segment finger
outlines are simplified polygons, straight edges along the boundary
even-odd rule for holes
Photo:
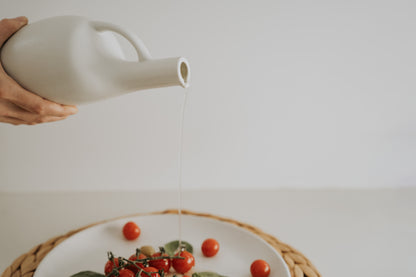
[[[67,117],[48,116],[47,116],[41,116],[43,117],[38,117],[38,118],[32,121],[25,121],[26,123],[30,125],[34,125],[42,123],[48,123],[63,120],[67,118]]]
[[[45,99],[31,92],[26,90],[20,86],[17,82],[7,75],[3,75],[4,78],[8,80],[0,87],[0,93],[2,98],[9,100],[18,106],[30,112],[42,115],[49,115],[61,117],[75,114],[78,110],[76,106],[70,105],[64,105],[53,102]]]
[[[62,119],[59,117],[58,118],[52,117],[44,116],[27,111],[9,101],[3,100],[0,99],[0,116],[13,118],[21,120],[26,122],[30,124],[30,123],[34,123],[34,124],[47,122]]]
[[[78,111],[76,106],[68,105],[61,105],[45,99],[37,95],[26,90],[19,86],[14,86],[10,93],[5,97],[9,100],[20,107],[30,112],[45,116],[49,116],[66,117],[74,114]]]
[[[34,121],[25,121],[17,118],[11,117],[0,116],[0,122],[9,123],[13,124],[14,125],[23,125],[21,124],[28,125],[34,125],[42,123],[48,123],[58,121],[65,119],[67,118],[65,117],[56,117],[50,116],[39,118],[38,120]]]
[[[25,121],[14,118],[8,117],[0,116],[0,122],[14,124],[12,125],[17,125],[28,124]]]
[[[2,19],[0,22],[0,31],[1,29],[0,36],[0,48],[6,40],[22,27],[28,23],[28,19],[27,18],[22,16],[23,17],[19,17],[11,19],[5,18],[7,19]]]
[[[1,77],[7,81],[0,82],[0,98],[9,100],[20,107],[30,112],[37,113],[42,115],[65,116],[76,114],[78,111],[77,107],[73,105],[65,105],[56,103],[43,98],[27,90],[22,87],[13,79],[2,71],[2,68],[0,68],[0,74],[4,73]]]

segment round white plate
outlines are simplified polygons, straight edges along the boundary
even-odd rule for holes
[[[166,243],[178,239],[178,215],[169,214],[165,215],[148,215],[119,219],[91,227],[68,238],[52,250],[48,254],[39,265],[33,277],[69,277],[78,272],[87,270],[102,273],[107,259],[107,251],[112,251],[115,256],[128,257],[135,252],[136,248],[145,245],[151,245],[155,247],[162,246]],[[277,251],[258,236],[244,229],[231,224],[204,217],[188,215],[182,215],[182,239],[193,245],[196,263],[193,272],[208,271],[213,271],[229,277],[251,277],[250,268],[251,262],[257,259],[264,259],[270,264],[271,270],[270,277],[290,277],[290,273],[284,261]],[[130,220],[136,222],[141,229],[141,236],[135,241],[128,241],[124,239],[121,231],[124,224]],[[215,257],[207,258],[202,255],[200,248],[203,241],[211,237],[217,239],[220,244],[220,250]]]

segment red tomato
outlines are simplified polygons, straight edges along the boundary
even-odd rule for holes
[[[129,259],[131,261],[133,261],[145,259],[147,258],[147,256],[141,253],[140,253],[138,257],[137,258],[136,254],[131,255]]]
[[[118,267],[119,265],[119,263],[118,258],[113,258],[114,262],[113,262],[110,260],[109,260],[106,262],[104,270],[105,274],[106,275],[110,273],[113,269],[114,267]]]
[[[143,269],[143,271],[151,273],[151,277],[160,277],[159,272],[158,274],[158,269],[157,269],[153,267],[147,267]],[[141,275],[141,277],[150,277],[147,274],[142,272]]]
[[[268,277],[270,273],[270,267],[268,263],[266,261],[262,260],[258,259],[260,260],[256,260],[252,263],[250,268],[251,274],[254,277]]]
[[[171,265],[171,260],[169,259],[160,259],[156,260],[150,260],[149,263],[150,266],[158,269],[161,270],[163,269],[165,273],[169,272]],[[152,257],[160,257],[162,254],[159,252],[154,254],[153,253]],[[170,256],[164,253],[163,256],[168,256],[166,257]]]
[[[202,252],[204,256],[208,257],[212,257],[216,255],[218,253],[219,249],[219,243],[215,239],[209,238],[204,241],[201,247]]]
[[[140,235],[141,231],[137,224],[131,221],[129,222],[128,222],[124,225],[123,230],[124,237],[128,240],[133,240],[137,239]]]
[[[130,261],[134,261],[143,259],[147,258],[147,256],[143,254],[139,254],[138,258],[135,253],[134,255],[131,255],[129,259]],[[135,274],[139,271],[139,268],[131,264],[129,264],[126,268],[130,270]],[[139,262],[138,262],[136,263],[135,263],[138,267],[143,268],[145,267],[143,263]]]
[[[176,272],[183,274],[189,271],[195,264],[195,260],[192,254],[187,251],[183,251],[179,254],[177,254],[175,255],[185,258],[183,259],[172,259],[172,264]]]
[[[119,271],[119,277],[135,277],[135,274],[131,271],[127,269],[122,269],[120,270]]]

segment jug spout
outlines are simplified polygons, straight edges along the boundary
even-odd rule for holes
[[[143,78],[147,80],[149,86],[153,88],[158,87],[174,86],[179,85],[185,88],[189,87],[190,77],[190,68],[188,63],[186,59],[182,57],[178,58],[174,58],[158,59],[148,60],[143,63],[144,68],[148,75],[143,74]],[[145,80],[142,81],[146,82]]]
[[[114,72],[110,75],[117,75],[118,86],[122,86],[125,88],[124,92],[130,92],[145,89],[157,88],[171,86],[180,86],[187,88],[190,83],[190,69],[189,64],[185,58],[179,57],[180,58],[149,59],[139,62],[123,61],[119,67],[113,67]]]

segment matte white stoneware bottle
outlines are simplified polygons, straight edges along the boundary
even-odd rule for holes
[[[24,27],[13,35],[4,45],[1,50],[1,61],[7,73],[25,88],[45,98],[61,104],[80,104],[92,102],[144,89],[179,85],[185,87],[189,86],[190,70],[188,62],[183,57],[160,59],[153,59],[142,41],[133,33],[118,26],[106,22],[92,21],[80,16],[59,16],[38,21]],[[138,61],[128,61],[123,59],[108,46],[109,41],[104,39],[99,33],[109,31],[117,33],[127,39],[137,51]]]

